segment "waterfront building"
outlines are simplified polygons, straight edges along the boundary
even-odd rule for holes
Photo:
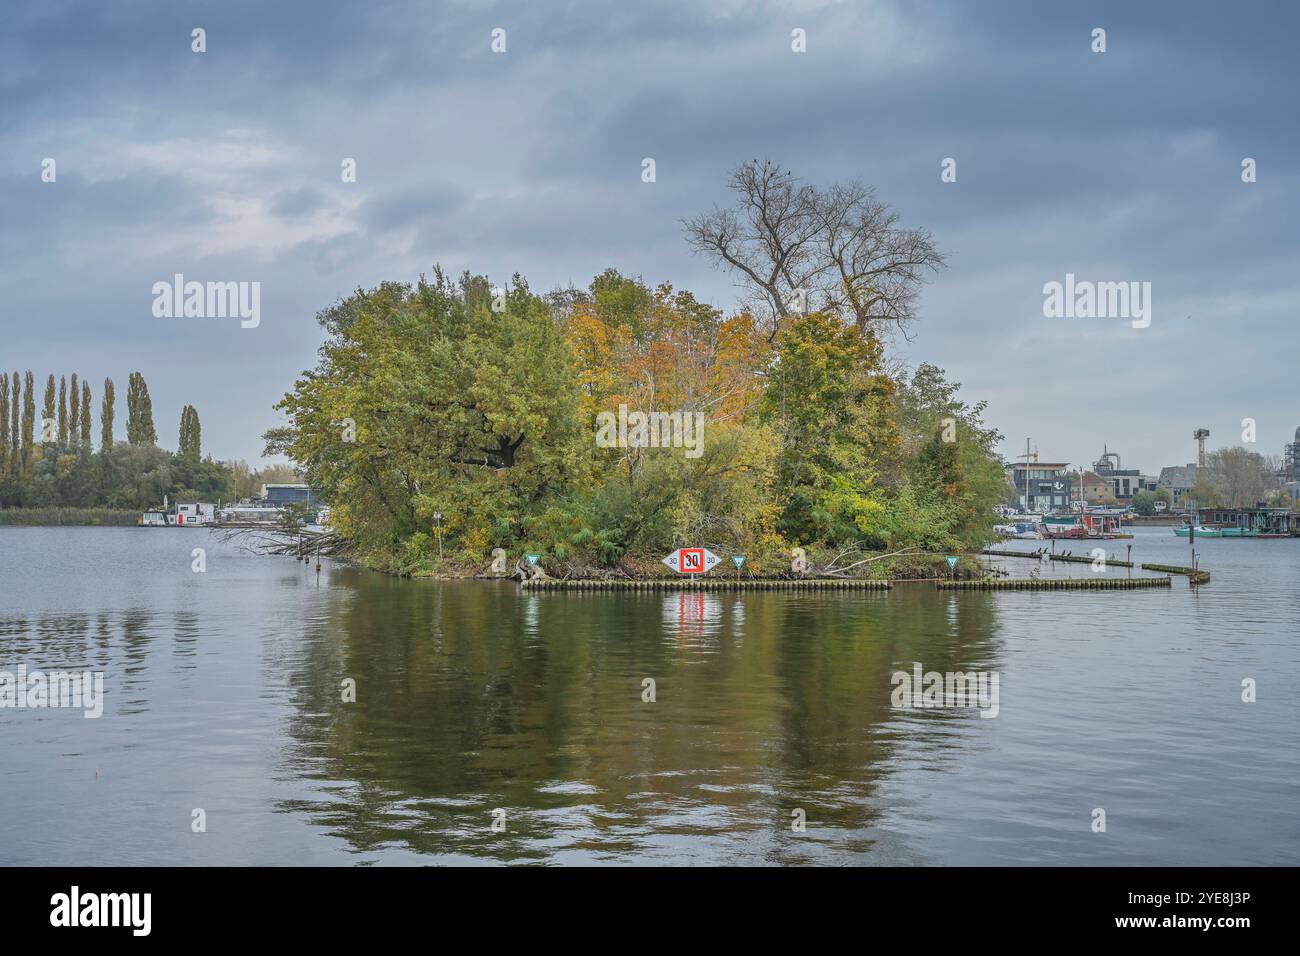
[[[1111,453],[1105,445],[1103,454],[1093,465],[1094,472],[1110,486],[1111,493],[1116,500],[1122,502],[1130,502],[1136,493],[1143,490],[1154,491],[1158,486],[1158,480],[1142,475],[1139,469],[1122,469],[1119,453]]]
[[[307,484],[298,483],[290,484],[264,484],[260,500],[265,506],[281,508],[291,504],[301,504],[311,508],[319,507],[319,502],[315,494]]]
[[[1008,477],[1018,492],[1022,506],[1027,512],[1044,514],[1059,510],[1069,510],[1072,502],[1073,482],[1067,471],[1069,463],[1054,463],[1033,460],[1013,463],[1008,470]]]
[[[1218,531],[1220,536],[1250,536],[1269,535],[1280,536],[1300,534],[1300,514],[1283,507],[1266,507],[1261,504],[1251,508],[1212,507],[1197,509],[1200,527]]]
[[[1293,502],[1300,498],[1300,426],[1295,430],[1294,441],[1285,445],[1282,461],[1282,465],[1279,475],[1283,482],[1286,490]]]
[[[291,506],[298,506],[312,515],[324,510],[315,491],[304,483],[276,483],[263,485],[261,495],[225,505],[220,511],[218,518],[221,524],[240,525],[265,525],[280,524]]]
[[[1186,510],[1184,498],[1189,497],[1197,478],[1197,466],[1194,462],[1183,466],[1167,466],[1162,468],[1157,483],[1157,488],[1166,490],[1170,496],[1170,510],[1181,512]]]
[[[1114,500],[1111,485],[1095,472],[1089,470],[1082,473],[1079,484],[1079,493],[1083,502],[1092,505],[1108,503]]]

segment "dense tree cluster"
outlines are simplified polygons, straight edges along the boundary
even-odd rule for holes
[[[164,496],[214,501],[233,496],[234,478],[232,467],[199,456],[199,417],[192,406],[186,405],[181,424],[182,446],[176,455],[156,446],[151,400],[142,374],[131,372],[128,405],[129,442],[114,442],[114,383],[105,378],[100,415],[100,448],[93,449],[92,393],[89,384],[74,374],[68,377],[49,375],[44,385],[41,421],[36,421],[35,378],[29,370],[24,376],[0,374],[0,405],[10,412],[0,417],[0,507],[144,509],[160,504]]]
[[[683,222],[688,243],[737,278],[745,293],[735,314],[727,314],[666,283],[655,287],[610,269],[588,285],[537,296],[519,275],[503,290],[468,272],[454,282],[439,269],[413,286],[391,281],[338,302],[317,315],[327,336],[319,359],[279,404],[290,424],[267,433],[267,452],[288,454],[332,505],[334,522],[370,563],[405,571],[429,570],[436,555],[435,524],[454,558],[478,562],[496,547],[542,551],[555,558],[606,565],[688,544],[750,555],[753,566],[807,546],[934,550],[978,546],[990,536],[993,506],[1006,490],[995,433],[981,421],[984,405],[967,406],[938,367],[888,372],[882,341],[915,321],[917,288],[944,260],[928,234],[900,226],[898,214],[860,183],[810,187],[774,164],[755,161],[736,168],[729,182],[735,204]],[[629,433],[626,423],[644,413],[654,438],[674,420],[703,423],[702,443],[689,452],[646,437],[644,418]],[[620,442],[607,442],[617,410]]]
[[[333,522],[371,564],[412,572],[431,570],[436,557],[435,523],[450,557],[480,561],[494,548],[541,551],[553,557],[604,566],[690,544],[786,564],[793,545],[935,550],[975,546],[987,540],[1005,478],[994,448],[1000,436],[981,421],[984,405],[965,405],[941,370],[929,365],[890,375],[874,329],[826,310],[776,319],[776,335],[747,310],[728,315],[667,284],[653,287],[609,269],[584,288],[536,296],[519,275],[503,290],[468,272],[455,282],[437,269],[431,279],[361,290],[318,315],[327,335],[318,363],[279,404],[290,424],[267,433],[268,452],[289,454],[333,507]],[[596,441],[598,414],[620,408],[703,415],[703,442],[697,458],[676,447],[603,447]]]

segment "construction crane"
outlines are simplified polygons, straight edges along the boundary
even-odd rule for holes
[[[1193,437],[1198,442],[1198,472],[1205,470],[1205,440],[1210,434],[1209,430],[1204,428],[1199,428],[1194,431]]]

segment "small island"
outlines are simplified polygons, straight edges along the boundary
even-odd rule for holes
[[[691,292],[608,269],[585,286],[538,295],[519,274],[503,287],[468,271],[455,280],[440,269],[414,283],[386,282],[339,301],[317,315],[325,335],[318,366],[305,372],[279,405],[289,423],[267,433],[267,453],[288,455],[331,508],[332,524],[349,555],[366,566],[402,575],[452,577],[488,574],[496,552],[508,554],[513,569],[526,553],[550,577],[589,579],[663,577],[662,557],[676,547],[697,546],[744,559],[743,572],[729,566],[714,573],[788,577],[801,559],[808,575],[948,578],[947,555],[975,551],[993,539],[994,508],[1009,493],[995,430],[983,422],[984,403],[968,404],[938,366],[899,367],[887,359],[886,344],[915,323],[917,288],[945,262],[928,233],[901,225],[899,214],[859,182],[811,186],[773,163],[753,161],[735,168],[729,181],[733,204],[683,222],[685,238],[695,251],[737,278],[743,298],[729,311],[698,300]]]

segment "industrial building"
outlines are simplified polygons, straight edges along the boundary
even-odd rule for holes
[[[1157,479],[1145,476],[1137,469],[1122,469],[1119,453],[1109,452],[1108,447],[1104,445],[1103,455],[1093,464],[1093,470],[1102,481],[1109,485],[1112,496],[1119,502],[1130,502],[1136,493],[1143,490],[1154,491],[1158,486]]]
[[[1172,511],[1185,511],[1187,506],[1184,499],[1190,497],[1192,489],[1196,482],[1197,476],[1197,463],[1189,463],[1182,466],[1167,466],[1162,468],[1157,483],[1157,488],[1165,490],[1170,496],[1170,507]]]

